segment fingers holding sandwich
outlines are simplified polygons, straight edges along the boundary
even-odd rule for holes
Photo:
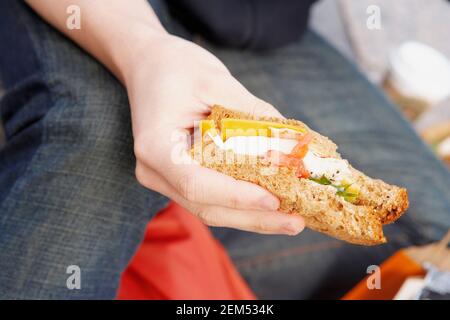
[[[268,211],[245,211],[216,206],[201,206],[184,203],[184,206],[203,221],[206,225],[217,227],[227,227],[252,232],[264,234],[275,234],[296,235],[304,229],[305,225],[304,220],[299,216],[291,215],[278,212]]]
[[[178,203],[200,219],[201,221],[210,226],[225,227],[264,234],[275,234],[296,235],[304,229],[305,224],[303,218],[297,215],[291,215],[271,210],[242,210],[216,205],[207,205],[190,201],[184,197],[163,177],[150,168],[138,165],[136,169],[136,174],[142,184],[165,195]]]
[[[149,185],[147,176],[151,168],[162,176],[180,196],[190,202],[201,204],[221,206],[234,209],[249,210],[257,210],[276,211],[279,207],[279,202],[278,198],[260,186],[247,182],[235,179],[231,177],[211,169],[205,168],[195,163],[185,164],[172,162],[171,159],[149,163],[144,160],[149,158],[144,156],[142,161],[138,161],[138,167],[136,173],[138,180],[148,188],[154,189],[154,186]]]
[[[171,172],[166,176],[168,180],[185,199],[192,202],[204,204],[215,205],[236,209],[251,210],[267,210],[276,211],[279,207],[279,199],[266,190],[254,184],[247,182],[238,180],[212,170],[201,167],[195,164],[190,165],[183,165],[173,168]]]
[[[154,187],[145,183],[149,180],[146,176],[150,168],[162,176],[175,190],[179,194],[189,202],[226,207],[234,209],[276,211],[279,207],[279,199],[267,190],[255,184],[239,180],[214,170],[202,166],[194,162],[188,153],[188,147],[186,139],[182,138],[175,141],[170,139],[160,139],[157,149],[145,140],[135,140],[135,151],[137,162],[136,176],[146,188],[154,189]],[[169,137],[170,133],[162,134]],[[155,154],[160,155],[155,158]]]

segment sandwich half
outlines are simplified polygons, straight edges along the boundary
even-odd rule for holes
[[[381,227],[398,219],[408,208],[407,189],[386,183],[378,179],[373,179],[352,167],[337,151],[337,146],[329,139],[312,130],[300,121],[290,119],[259,117],[218,106],[214,106],[208,118],[200,122],[199,127],[200,139],[196,140],[190,154],[200,164],[235,178],[257,184],[271,192],[280,199],[280,211],[287,213],[301,215],[304,219],[307,227],[344,241],[362,245],[375,245],[387,242]]]

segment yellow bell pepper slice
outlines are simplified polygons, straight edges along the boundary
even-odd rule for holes
[[[216,128],[215,125],[215,121],[213,120],[201,120],[199,124],[199,128],[201,136],[203,137],[208,131],[213,129],[215,132]]]
[[[239,136],[263,136],[270,137],[272,136],[272,132],[271,128],[280,129],[287,129],[301,133],[305,133],[307,131],[306,128],[274,122],[264,121],[248,120],[228,118],[221,120],[221,134],[223,142],[230,137]]]
[[[341,181],[341,189],[345,190],[341,191],[337,193],[345,198],[344,199],[351,203],[355,203],[358,198],[360,191],[360,186],[355,183],[346,180],[342,180],[344,181]]]

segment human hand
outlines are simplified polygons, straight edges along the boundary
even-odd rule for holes
[[[209,111],[209,107],[215,104],[229,106],[235,109],[255,114],[271,116],[281,116],[275,108],[252,95],[234,78],[220,60],[207,51],[193,43],[167,34],[155,36],[139,49],[130,63],[122,74],[130,99],[136,161],[136,177],[143,186],[161,193],[172,199],[200,218],[206,225],[227,227],[267,234],[298,234],[304,227],[304,222],[301,217],[278,212],[279,202],[277,198],[266,190],[254,184],[241,181],[193,163],[174,163],[171,156],[177,142],[172,139],[174,133],[192,130],[194,122],[205,118]]]

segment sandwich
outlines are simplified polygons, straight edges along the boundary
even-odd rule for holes
[[[378,245],[386,242],[382,227],[397,220],[408,208],[408,197],[406,189],[369,177],[351,166],[347,160],[341,158],[336,145],[329,139],[312,130],[303,122],[291,119],[260,117],[232,110],[219,106],[213,106],[209,116],[200,122],[197,130],[198,134],[191,151],[191,156],[203,166],[213,169],[237,179],[254,183],[266,189],[279,198],[281,212],[300,215],[304,218],[306,227],[353,244],[366,245]]]

